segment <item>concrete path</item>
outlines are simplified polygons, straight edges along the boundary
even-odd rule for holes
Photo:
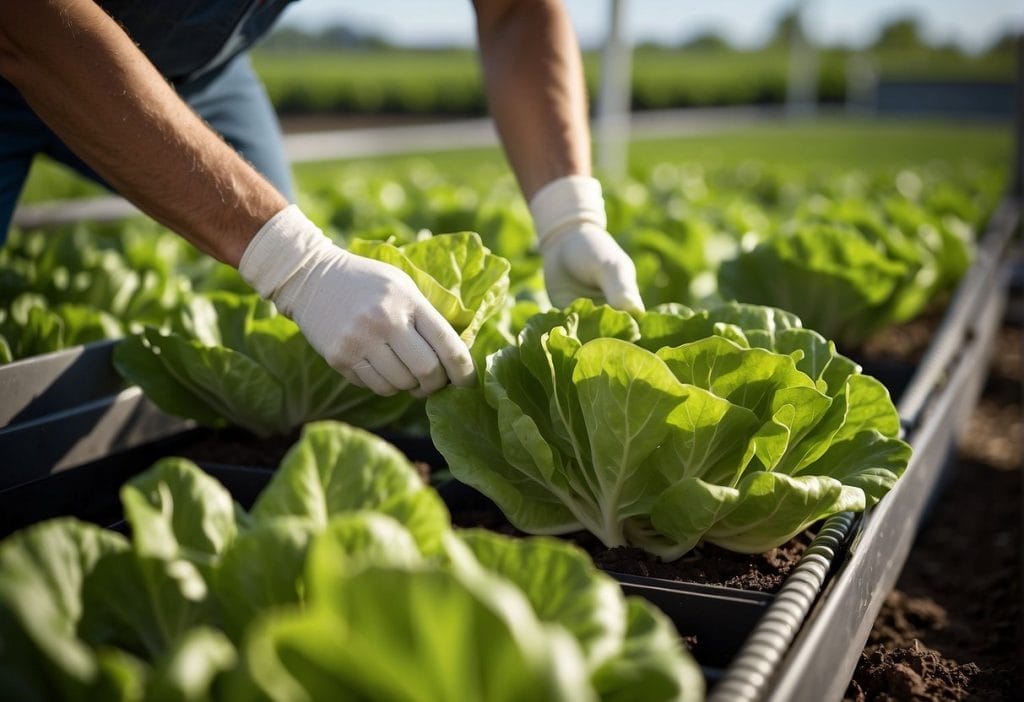
[[[496,146],[498,141],[493,121],[489,118],[433,124],[394,127],[366,128],[284,135],[285,147],[290,159],[297,163],[351,158]],[[635,139],[696,135],[726,130],[782,117],[784,112],[778,107],[741,106],[732,107],[655,111],[635,113],[631,120],[631,136]]]

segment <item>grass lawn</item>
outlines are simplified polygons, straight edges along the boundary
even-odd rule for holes
[[[940,160],[959,166],[980,165],[1010,168],[1012,134],[1009,125],[850,120],[825,120],[814,124],[780,124],[736,130],[710,135],[634,141],[630,149],[629,168],[643,171],[660,162],[692,162],[709,166],[729,166],[752,160],[785,167],[825,169],[896,168]],[[341,168],[355,168],[372,173],[390,170],[402,173],[412,162],[428,160],[443,173],[455,179],[508,169],[499,149],[475,149],[408,156],[390,156],[372,160],[300,164],[295,168],[299,184],[320,182]]]

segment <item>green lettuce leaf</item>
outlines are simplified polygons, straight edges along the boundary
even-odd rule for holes
[[[334,422],[317,422],[306,426],[300,439],[287,454],[276,472],[253,506],[252,518],[259,523],[277,517],[299,517],[307,519],[318,529],[323,529],[332,517],[348,512],[366,509],[380,509],[389,502],[426,488],[406,457],[396,448],[377,436],[353,427]]]
[[[300,603],[304,597],[303,572],[309,546],[316,529],[310,521],[302,517],[280,517],[261,522],[241,531],[223,553],[211,578],[211,587],[219,607],[225,630],[236,643],[242,641],[247,627],[263,611],[280,606]]]
[[[185,459],[169,458],[158,462],[148,470],[130,480],[120,491],[126,519],[132,528],[134,545],[137,554],[170,560],[184,557],[204,570],[213,567],[238,532],[237,514],[241,511],[225,488],[216,480]]]
[[[627,598],[627,626],[621,653],[605,662],[594,674],[592,680],[603,702],[627,702],[640,698],[651,700],[671,700],[675,702],[698,702],[705,697],[705,676],[687,653],[671,621],[659,610],[640,598]]]
[[[527,322],[516,343],[490,356],[481,388],[443,390],[427,400],[432,437],[454,476],[487,494],[518,529],[537,534],[567,533],[583,525],[609,547],[633,544],[667,559],[677,558],[705,540],[745,552],[777,546],[817,521],[836,512],[863,509],[875,503],[905,469],[910,450],[899,438],[899,421],[885,388],[835,351],[835,345],[801,326],[798,317],[780,310],[733,303],[700,312],[676,305],[660,307],[636,317],[580,300],[564,310],[540,314]]]
[[[799,227],[796,231],[775,236],[722,265],[719,272],[719,287],[724,298],[750,303],[768,305],[792,311],[808,326],[826,337],[854,346],[892,321],[887,312],[894,293],[909,271],[905,265],[889,257],[852,227],[820,225]]]
[[[566,543],[548,538],[514,539],[484,530],[460,530],[459,536],[470,548],[481,566],[512,581],[525,593],[541,621],[557,623],[569,630],[581,645],[589,670],[594,670],[619,653],[626,630],[626,604],[619,586],[614,580],[598,572],[587,554]]]
[[[114,365],[124,378],[141,386],[151,400],[167,412],[192,419],[209,426],[239,425],[260,436],[285,434],[303,423],[320,419],[343,419],[368,427],[382,426],[402,415],[412,400],[411,396],[378,397],[370,391],[350,385],[313,350],[294,323],[254,296],[240,297],[226,293],[194,298],[181,314],[175,331],[166,334],[151,326],[119,343],[113,354]]]
[[[490,252],[475,232],[462,232],[454,234],[442,234],[399,246],[386,242],[355,239],[348,244],[348,249],[353,253],[389,263],[407,273],[429,301],[460,334],[467,346],[472,346],[483,323],[503,308],[508,291],[510,265],[507,260]]]
[[[90,645],[79,636],[78,630],[89,603],[83,595],[84,584],[101,560],[108,556],[127,552],[129,545],[121,536],[72,519],[64,518],[42,523],[10,536],[0,544],[0,688],[14,700],[87,700],[104,685],[108,670]]]
[[[83,613],[78,633],[93,646],[115,646],[143,658],[154,659],[170,650],[189,629],[215,620],[216,611],[207,582],[194,564],[184,559],[166,560],[158,557],[142,556],[130,551],[107,554],[99,559],[83,586]]]
[[[387,699],[594,700],[579,649],[566,633],[541,627],[523,597],[507,586],[502,592],[505,608],[495,607],[495,597],[480,586],[443,570],[369,567],[347,576],[320,584],[320,590],[331,593],[300,613],[282,613],[265,617],[254,630],[247,645],[248,670],[260,692],[272,700],[359,699]]]
[[[482,530],[459,531],[460,542],[468,545],[479,566],[512,582],[525,594],[540,620],[548,625],[558,625],[570,632],[581,647],[591,681],[602,700],[633,699],[640,695],[649,700],[703,700],[704,681],[699,669],[686,652],[670,620],[646,600],[624,597],[618,583],[596,569],[587,553],[563,541],[546,538],[512,538]],[[456,550],[454,561],[457,568],[467,568]]]
[[[166,653],[158,660],[145,691],[145,699],[152,702],[210,702],[218,697],[212,688],[218,676],[237,666],[238,656],[235,648],[221,631],[201,625],[184,633]]]

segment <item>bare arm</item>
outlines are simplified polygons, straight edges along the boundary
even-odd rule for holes
[[[590,175],[590,138],[587,117],[587,104],[580,51],[571,23],[559,0],[474,0],[477,16],[478,38],[491,110],[511,164],[525,197],[529,199],[544,185],[560,177],[571,175]]]
[[[90,0],[0,0],[0,73],[17,87],[40,117],[87,163],[144,211],[179,232],[209,254],[237,267],[245,280],[297,323],[313,347],[351,382],[386,396],[407,388],[425,396],[447,383],[473,384],[473,363],[465,344],[404,273],[387,264],[357,256],[340,249],[228,146],[183,103],[117,24]]]
[[[282,195],[213,132],[177,95],[118,25],[91,0],[34,0],[30,2],[0,2],[0,73],[21,92],[33,109],[65,143],[121,193],[149,215],[186,237],[202,250],[236,267],[248,242],[260,227],[288,204]]]
[[[556,306],[565,306],[581,296],[601,300],[621,309],[643,311],[633,262],[609,234],[601,185],[591,176],[590,145],[585,88],[580,50],[572,27],[560,0],[475,0],[479,42],[490,106],[511,165],[530,207],[543,260],[545,282],[549,298]]]

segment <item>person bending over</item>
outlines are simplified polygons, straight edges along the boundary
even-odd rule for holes
[[[43,152],[108,186],[206,253],[237,268],[247,283],[297,323],[309,342],[349,382],[385,396],[406,389],[423,396],[451,383],[467,385],[475,379],[471,357],[464,343],[403,272],[386,264],[355,255],[334,244],[294,204],[291,180],[275,115],[248,59],[247,50],[272,24],[289,0],[209,0],[200,4],[169,0],[36,0],[0,3],[0,230],[4,237],[33,156]],[[546,288],[553,303],[562,307],[577,297],[598,297],[621,309],[642,310],[633,264],[608,232],[600,183],[591,177],[590,142],[580,51],[567,15],[559,0],[475,0],[477,32],[489,103],[506,153],[532,213],[542,253]]]

